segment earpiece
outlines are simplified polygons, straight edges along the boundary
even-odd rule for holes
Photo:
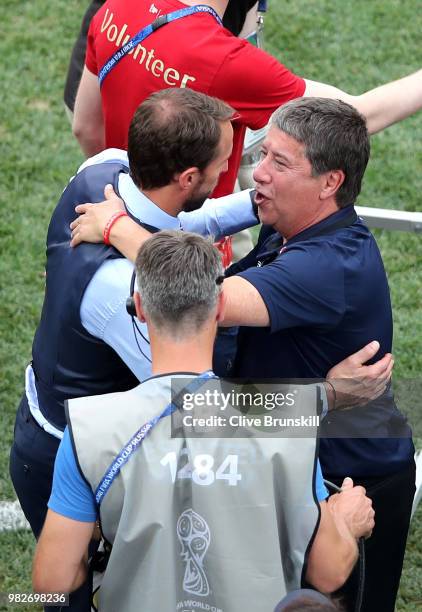
[[[137,316],[136,315],[136,311],[134,299],[133,297],[128,297],[126,301],[126,310],[129,315],[133,317]]]
[[[128,314],[132,317],[136,317],[136,311],[134,299],[134,291],[136,275],[135,269],[132,274],[132,276],[130,286],[130,295],[126,300],[126,310]]]

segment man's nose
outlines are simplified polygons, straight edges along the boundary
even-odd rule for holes
[[[267,162],[267,158],[263,158],[258,164],[255,168],[253,172],[253,178],[255,182],[262,183],[268,183],[271,179],[268,169]]]

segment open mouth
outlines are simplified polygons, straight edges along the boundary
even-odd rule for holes
[[[256,191],[254,198],[255,202],[258,206],[262,205],[268,199],[265,195],[258,191]]]

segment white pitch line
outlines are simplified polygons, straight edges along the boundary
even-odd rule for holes
[[[416,491],[413,504],[412,511],[412,518],[418,505],[422,499],[422,451],[420,451],[415,454],[416,470]]]
[[[0,502],[0,531],[15,531],[21,529],[30,529],[29,523],[27,521],[17,500],[13,502],[9,501],[4,501]]]

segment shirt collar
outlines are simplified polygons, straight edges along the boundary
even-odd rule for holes
[[[350,205],[339,210],[315,224],[298,233],[290,239],[286,241],[285,246],[304,240],[306,240],[322,234],[330,233],[331,230],[335,230],[339,224],[344,223],[346,225],[354,223],[357,219],[357,217],[354,205]]]
[[[170,215],[161,209],[155,204],[138,189],[131,178],[129,174],[121,173],[119,177],[119,181],[118,185],[120,195],[124,201],[129,212],[140,221],[153,227],[160,229],[181,229],[181,225],[179,219]]]
[[[261,249],[258,253],[256,258],[258,267],[265,265],[274,260],[278,253],[282,253],[295,243],[333,232],[342,227],[346,227],[353,224],[358,218],[354,206],[351,205],[337,211],[328,217],[297,234],[283,244],[283,237],[277,232],[271,233],[263,240]]]

